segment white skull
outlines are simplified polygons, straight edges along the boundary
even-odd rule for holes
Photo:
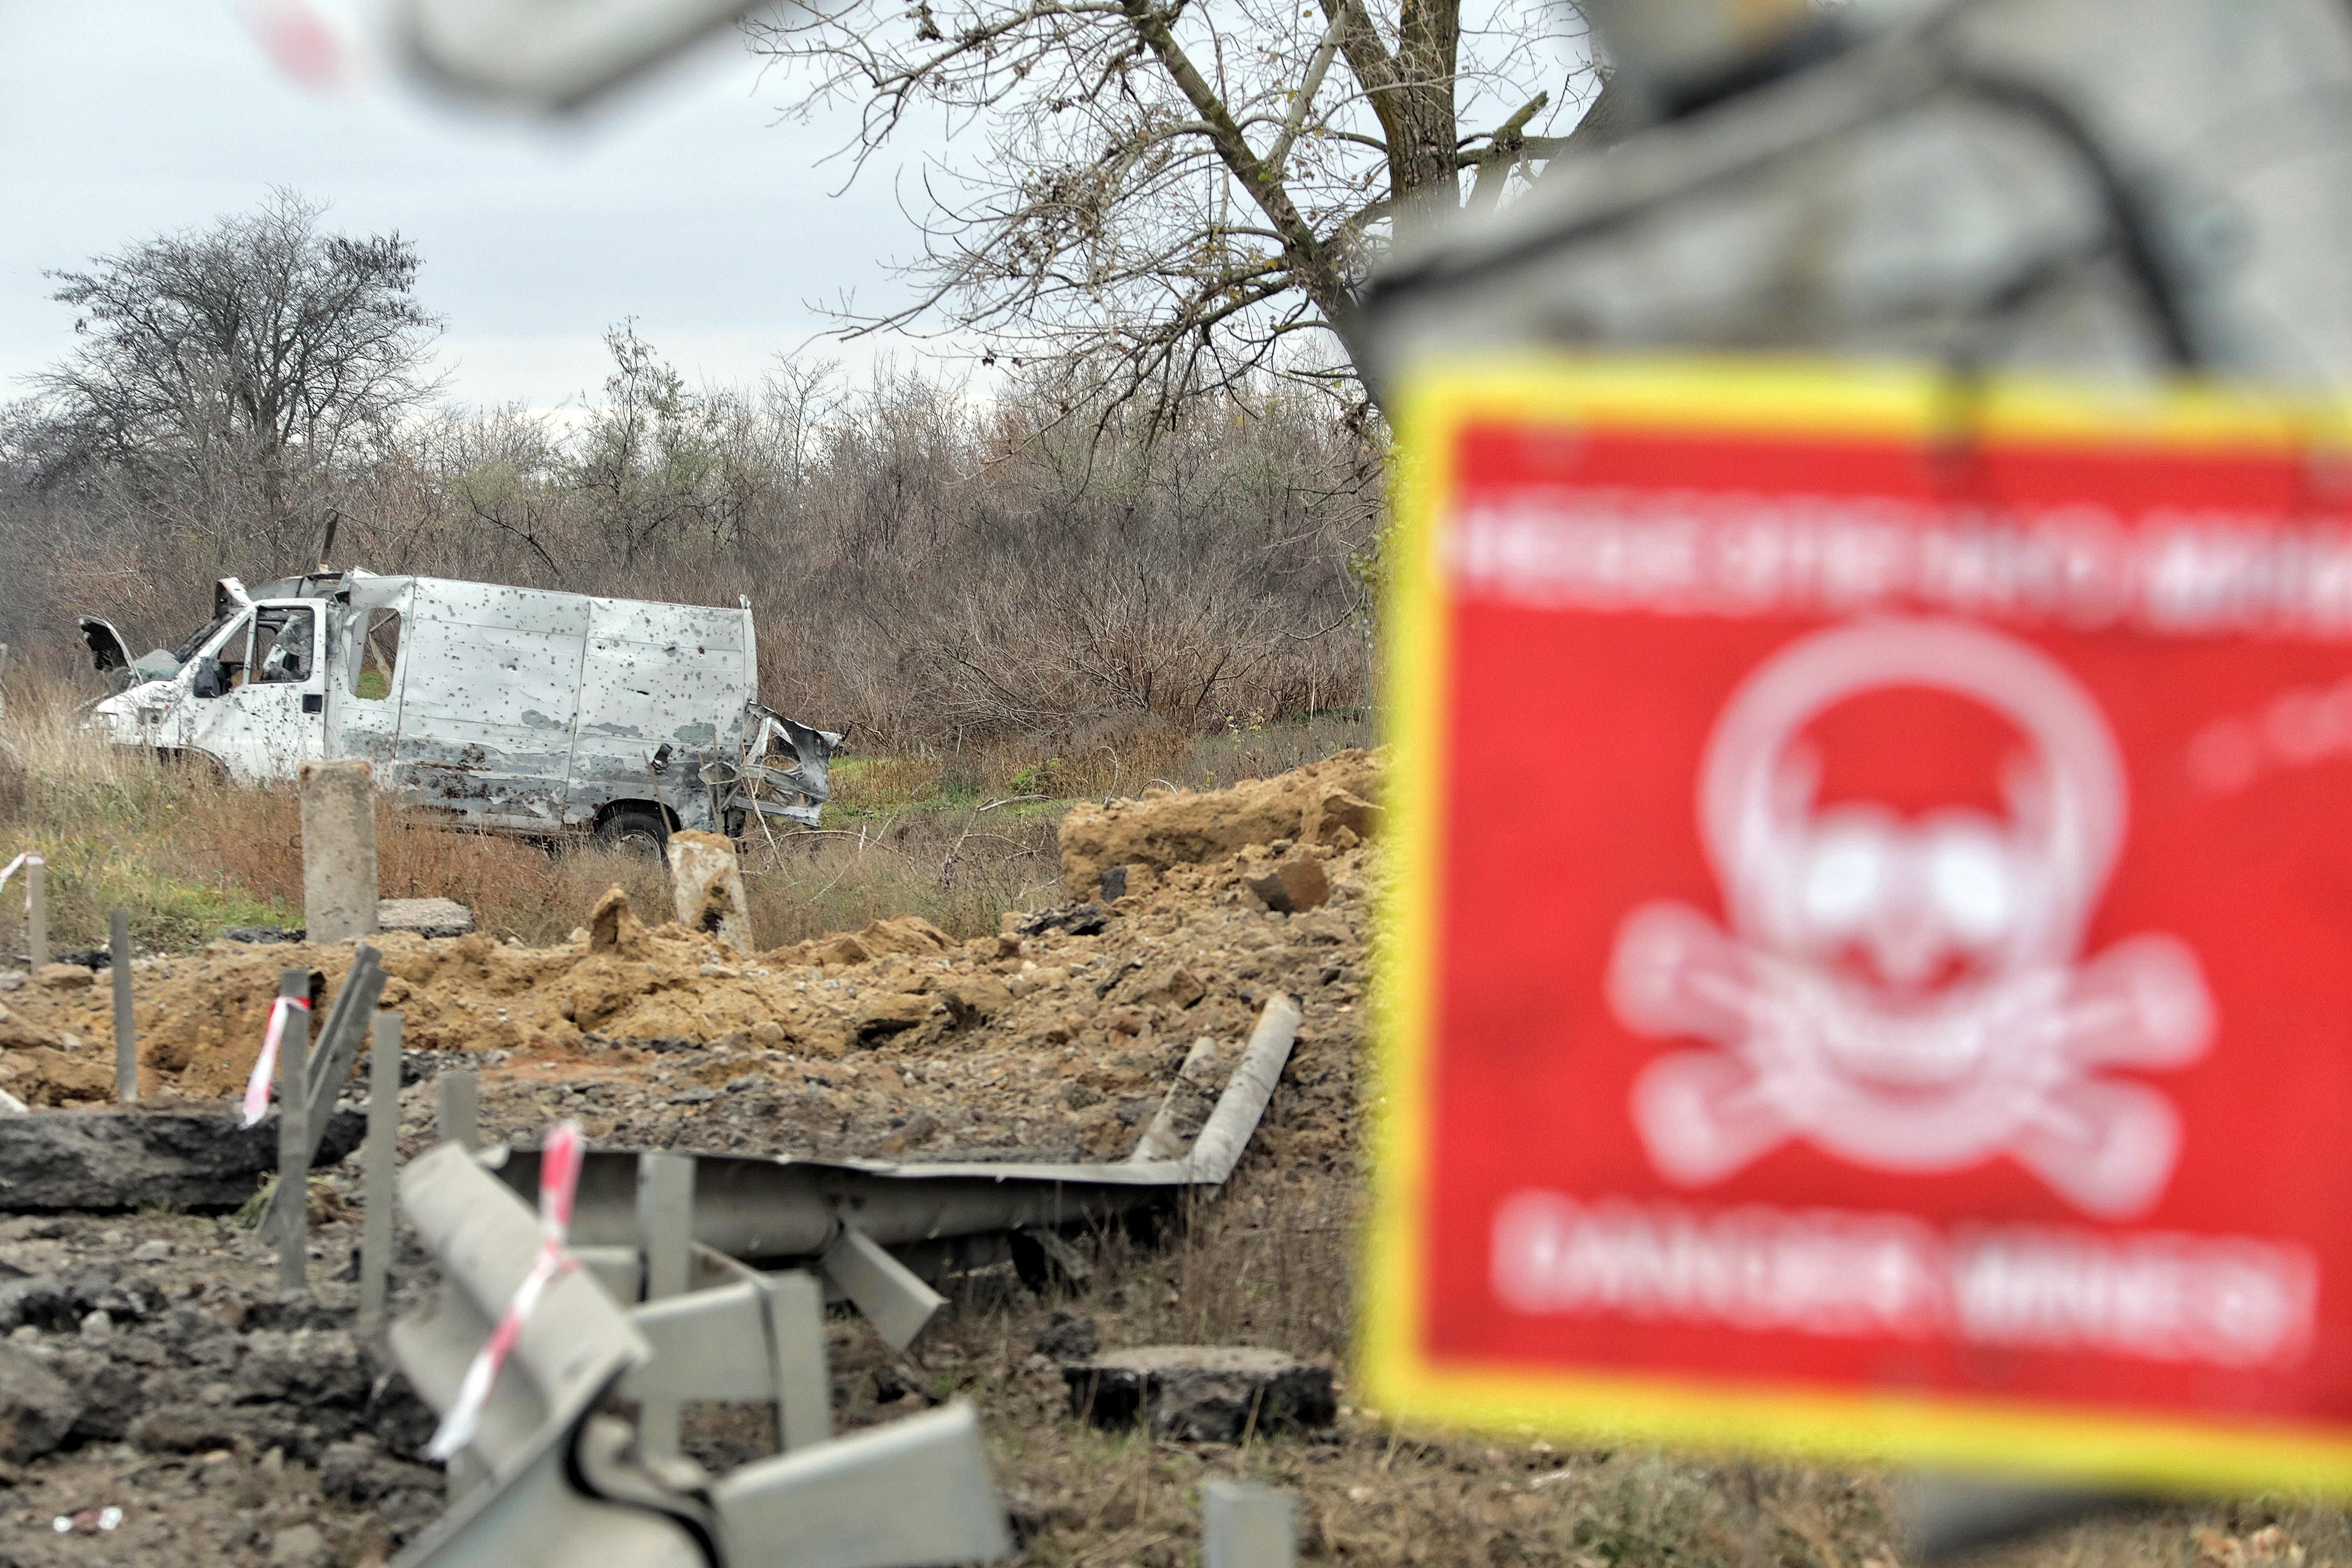
[[[1770,659],[1735,693],[1712,735],[1699,789],[1703,839],[1724,890],[1732,935],[1683,906],[1648,904],[1626,917],[1612,968],[1612,998],[1622,1019],[1643,1033],[1709,1036],[1729,1050],[1673,1055],[1652,1065],[1636,1086],[1634,1114],[1661,1172],[1679,1181],[1715,1180],[1791,1135],[1877,1169],[1953,1170],[2008,1151],[2087,1209],[2114,1213],[2149,1202],[2168,1176],[2179,1137],[2170,1105],[2143,1085],[2089,1078],[2100,1064],[2176,1065],[2200,1051],[2211,1030],[2210,1009],[2194,956],[2170,937],[2134,937],[2077,971],[2083,932],[2122,841],[2125,812],[2122,763],[2097,707],[2062,669],[2022,643],[1966,622],[1886,620],[1863,622],[1805,638]],[[1862,802],[1815,810],[1821,767],[1800,738],[1807,724],[1840,701],[1881,688],[1939,689],[1984,705],[2017,726],[2031,752],[2004,776],[2007,818],[1955,804],[1908,821],[1886,806]]]

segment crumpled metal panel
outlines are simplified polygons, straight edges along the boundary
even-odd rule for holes
[[[400,663],[405,665],[394,758],[398,781],[429,804],[448,807],[503,826],[558,828],[570,761],[591,602],[583,596],[420,578],[404,610]]]
[[[583,821],[612,799],[646,796],[669,806],[684,827],[708,831],[718,827],[698,770],[707,761],[733,759],[740,751],[745,706],[754,695],[748,650],[749,612],[593,599],[581,674],[581,694],[567,797],[567,820]]]

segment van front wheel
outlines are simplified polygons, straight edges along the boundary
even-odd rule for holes
[[[599,841],[604,845],[656,860],[665,856],[669,827],[663,814],[650,808],[623,807],[611,812],[596,830]]]

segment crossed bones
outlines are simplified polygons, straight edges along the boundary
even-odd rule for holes
[[[1633,1088],[1633,1118],[1656,1168],[1670,1180],[1696,1186],[1725,1177],[1793,1138],[1872,1167],[1925,1173],[1958,1169],[2005,1152],[2085,1213],[2116,1218],[2144,1211],[2159,1196],[2179,1151],[2179,1119],[2163,1095],[2143,1084],[2096,1076],[2105,1067],[2172,1068],[2196,1060],[2209,1044],[2214,1019],[2199,963],[2183,943],[2157,934],[2125,939],[2081,968],[2037,964],[1969,982],[1907,1006],[1810,963],[1741,942],[1689,905],[1654,902],[1633,910],[1621,925],[1610,973],[1610,998],[1621,1021],[1643,1035],[1711,1039],[1724,1049],[1674,1052],[1645,1068]]]

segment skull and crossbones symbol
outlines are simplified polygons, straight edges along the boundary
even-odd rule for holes
[[[1728,932],[1691,905],[1661,902],[1638,906],[1621,922],[1609,979],[1612,1009],[1636,1033],[1716,1042],[1661,1057],[1637,1077],[1631,1109],[1654,1167],[1669,1181],[1694,1186],[1723,1179],[1792,1139],[1870,1169],[1915,1173],[1954,1172],[2005,1153],[2080,1211],[2109,1218],[2144,1213],[2162,1193],[2179,1149],[2179,1119],[2166,1097],[2146,1083],[2100,1075],[2106,1068],[2175,1069],[2200,1056],[2213,1033],[2213,1010],[2196,956],[2170,936],[2136,935],[2078,965],[2084,928],[2120,849],[2126,815],[2123,767],[2105,720],[2086,693],[2053,662],[2016,640],[1960,622],[1884,619],[1829,629],[1787,646],[1747,678],[1717,720],[1701,771],[1699,811],[1704,845],[1724,894]],[[1912,819],[1870,801],[1817,807],[1821,767],[1800,732],[1836,703],[1885,687],[1952,693],[2008,719],[2029,744],[2003,778],[2007,819],[1959,803]]]

